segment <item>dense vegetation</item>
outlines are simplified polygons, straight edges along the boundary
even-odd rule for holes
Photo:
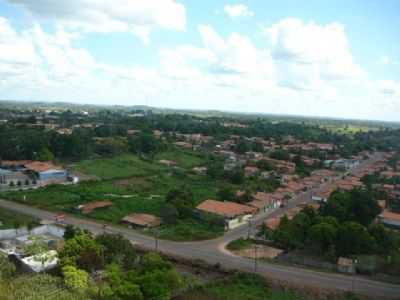
[[[191,115],[175,114],[158,114],[146,113],[144,117],[133,117],[131,112],[125,112],[106,110],[99,110],[87,116],[67,110],[59,113],[54,112],[46,115],[41,115],[29,113],[5,113],[5,117],[12,117],[7,123],[0,126],[0,159],[25,159],[50,160],[55,157],[60,160],[76,160],[90,158],[97,155],[104,156],[114,155],[127,152],[153,154],[164,149],[163,144],[154,139],[151,134],[153,130],[159,130],[164,132],[199,133],[206,135],[211,135],[219,139],[235,135],[246,137],[274,138],[278,142],[285,142],[285,137],[289,135],[302,141],[321,142],[331,143],[342,146],[337,151],[342,155],[348,156],[363,150],[378,149],[380,150],[398,148],[400,141],[400,130],[392,129],[369,131],[359,131],[349,135],[327,129],[314,123],[300,123],[284,121],[278,122],[271,122],[268,118],[256,117],[199,117]],[[47,130],[45,125],[57,123],[62,128],[69,128],[76,126],[70,135],[61,134],[51,130]],[[256,151],[260,149],[259,145],[242,141],[236,149],[239,153],[251,150]],[[142,134],[137,137],[133,137],[128,134],[129,129],[141,130]],[[240,122],[244,127],[227,127],[223,125],[227,122]]]
[[[390,274],[400,274],[400,236],[397,232],[386,229],[382,224],[378,224],[373,221],[381,211],[376,200],[368,190],[355,189],[349,192],[334,192],[325,204],[317,211],[310,207],[305,208],[290,221],[286,216],[282,217],[279,227],[274,232],[264,226],[261,231],[261,235],[271,240],[277,245],[285,249],[298,250],[321,257],[329,261],[336,262],[338,257],[352,257],[373,256],[380,259],[383,269]]]

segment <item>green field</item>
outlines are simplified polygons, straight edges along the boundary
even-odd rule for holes
[[[144,161],[137,157],[137,156],[127,154],[111,158],[90,160],[83,161],[74,166],[73,170],[81,172],[86,174],[95,176],[101,179],[110,179],[123,178],[135,176],[146,176],[158,171],[161,167],[149,162]]]
[[[177,149],[173,151],[168,151],[158,155],[153,161],[143,160],[133,155],[124,155],[112,158],[89,160],[80,162],[74,166],[75,170],[89,175],[98,177],[100,180],[82,182],[77,185],[55,185],[30,191],[2,193],[2,197],[11,200],[20,202],[37,207],[53,211],[63,211],[71,213],[77,213],[76,206],[95,201],[108,200],[113,202],[113,206],[108,208],[95,210],[88,217],[116,224],[126,215],[136,212],[160,215],[160,209],[164,203],[166,194],[173,188],[179,188],[184,186],[192,191],[196,203],[200,203],[206,199],[215,198],[218,190],[225,183],[211,180],[206,177],[192,174],[190,170],[193,166],[205,163],[205,158],[193,152]],[[174,225],[162,225],[159,230],[160,238],[179,240],[192,240],[213,238],[223,233],[222,227],[210,226],[197,220],[189,218],[180,221]],[[176,160],[183,168],[180,172],[176,172],[171,168],[161,165],[158,159],[165,159]]]
[[[35,226],[39,224],[37,220],[31,217],[8,210],[1,208],[0,209],[0,223],[1,221],[0,229],[6,229],[17,228],[25,226],[31,227]]]

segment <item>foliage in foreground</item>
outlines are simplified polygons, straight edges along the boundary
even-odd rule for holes
[[[181,296],[176,298],[176,300],[252,300],[302,300],[304,299],[291,293],[274,291],[269,287],[264,279],[258,275],[244,274],[237,274],[225,280],[211,283],[188,292]]]

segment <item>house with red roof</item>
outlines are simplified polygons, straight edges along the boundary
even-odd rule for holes
[[[210,215],[221,219],[224,223],[226,229],[232,229],[247,223],[252,216],[252,215],[256,213],[257,209],[250,206],[228,201],[218,201],[209,199],[204,201],[196,207],[196,211],[199,213],[200,217],[206,217]]]

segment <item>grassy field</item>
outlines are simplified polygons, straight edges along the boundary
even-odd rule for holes
[[[127,154],[115,157],[106,159],[100,159],[81,161],[72,169],[89,175],[93,175],[99,178],[104,179],[110,179],[123,178],[135,176],[146,176],[155,172],[162,168],[162,167],[146,161],[142,160],[136,156]]]
[[[206,161],[205,155],[201,153],[181,149],[177,148],[172,148],[174,149],[157,154],[155,158],[156,161],[161,160],[169,160],[176,161],[178,166],[179,166],[186,169],[190,169],[197,166],[203,166]]]
[[[0,229],[6,229],[17,228],[25,226],[32,227],[38,225],[38,220],[26,215],[16,213],[12,211],[1,208],[0,209],[0,223],[1,221]]]
[[[288,292],[274,291],[268,287],[264,279],[255,275],[241,274],[231,276],[231,277],[225,280],[212,283],[189,292],[182,296],[177,298],[176,300],[303,300],[305,299]]]
[[[211,180],[204,176],[195,175],[190,172],[191,167],[205,163],[204,157],[193,152],[176,149],[172,151],[168,151],[158,155],[153,161],[145,161],[134,155],[124,155],[112,158],[83,161],[74,166],[74,170],[99,178],[99,180],[81,182],[77,185],[55,185],[30,191],[2,193],[1,197],[52,211],[63,211],[77,214],[76,207],[83,204],[95,201],[108,200],[114,202],[110,208],[94,210],[88,217],[116,224],[126,215],[136,212],[160,215],[160,209],[164,204],[166,195],[172,188],[179,188],[184,186],[193,192],[195,202],[199,203],[207,199],[216,197],[217,191],[226,183]],[[179,240],[192,240],[213,238],[223,233],[222,228],[208,225],[193,219],[184,219],[173,225],[162,225],[159,231],[160,238]],[[178,166],[182,166],[185,171],[177,173],[171,168],[162,165],[157,161],[160,159],[169,159],[178,161]]]
[[[229,243],[226,248],[233,251],[238,250],[242,250],[248,248],[253,245],[253,243],[252,241],[248,239],[241,238],[236,240],[235,240]]]

